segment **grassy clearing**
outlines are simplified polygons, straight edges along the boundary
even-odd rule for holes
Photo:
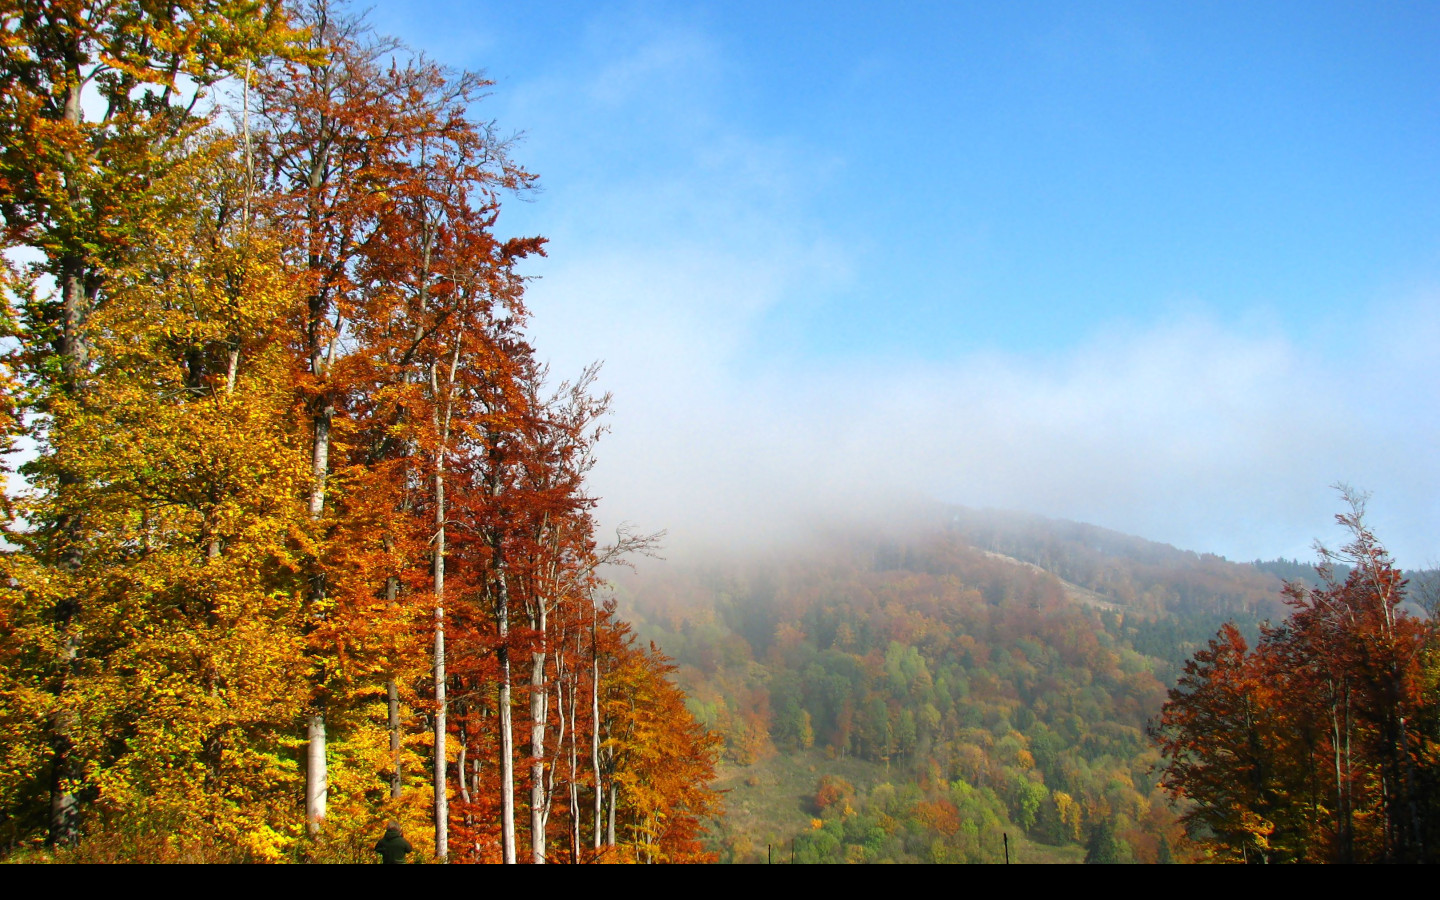
[[[725,818],[711,833],[712,844],[725,861],[740,863],[789,863],[793,837],[810,830],[815,811],[812,804],[819,779],[825,775],[841,777],[852,784],[860,795],[868,794],[874,787],[885,782],[900,783],[912,777],[908,773],[887,771],[886,765],[852,758],[832,758],[822,751],[812,751],[774,756],[747,766],[723,763],[715,785],[724,792]],[[1074,864],[1083,862],[1084,848],[1075,845],[1053,846],[1031,841],[1016,828],[1009,831],[1012,862],[1019,864]]]
[[[787,847],[795,835],[809,830],[815,812],[811,805],[819,778],[827,774],[844,778],[864,793],[887,778],[884,765],[851,758],[830,758],[817,750],[788,755],[778,755],[747,766],[723,764],[718,772],[717,787],[724,792],[726,812],[724,830],[730,836],[748,837],[750,844],[763,860],[766,844]]]

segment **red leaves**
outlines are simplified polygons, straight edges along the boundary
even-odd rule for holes
[[[1413,724],[1435,714],[1435,698],[1423,690],[1422,653],[1434,637],[1434,625],[1403,613],[1405,580],[1363,522],[1363,504],[1347,493],[1352,512],[1336,518],[1352,532],[1352,543],[1321,565],[1322,588],[1287,584],[1285,595],[1294,612],[1281,626],[1263,629],[1260,644],[1252,652],[1232,624],[1224,626],[1219,635],[1190,661],[1164,709],[1156,734],[1167,761],[1166,788],[1194,803],[1184,818],[1209,829],[1220,851],[1239,859],[1360,861],[1367,860],[1416,861],[1425,857],[1420,792],[1431,757],[1430,738]],[[1343,583],[1335,581],[1331,558],[1351,567]]]

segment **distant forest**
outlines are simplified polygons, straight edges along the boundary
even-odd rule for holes
[[[1010,848],[1034,861],[1182,861],[1229,857],[1194,811],[1193,801],[1166,790],[1167,760],[1152,731],[1188,664],[1228,622],[1253,645],[1289,615],[1283,580],[1299,566],[1287,561],[1241,565],[1083,525],[1012,514],[953,510],[935,528],[900,539],[857,537],[822,550],[667,571],[654,569],[624,583],[620,606],[633,614],[641,633],[674,655],[693,713],[724,736],[729,815],[710,837],[723,859],[753,862],[769,847],[784,846],[797,862],[998,862]],[[1309,590],[1321,581],[1311,565],[1294,590]],[[1331,576],[1344,582],[1353,570],[1338,565]],[[784,792],[785,804],[764,797]]]

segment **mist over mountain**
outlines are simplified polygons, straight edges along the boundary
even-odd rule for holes
[[[1147,732],[1186,662],[1230,621],[1253,643],[1266,621],[1278,623],[1290,613],[1282,593],[1286,580],[1319,584],[1315,569],[1293,560],[1236,562],[1081,523],[1007,511],[933,507],[907,521],[892,518],[866,530],[835,528],[813,539],[645,566],[615,581],[617,601],[642,638],[656,641],[674,661],[693,714],[726,740],[720,784],[729,791],[726,815],[711,832],[711,848],[727,861],[761,861],[765,847],[787,847],[797,861],[999,862],[1007,850],[1031,862],[1072,862],[1096,855],[1095,835],[1114,837],[1117,859],[1154,862],[1195,853],[1159,780],[1159,758]]]

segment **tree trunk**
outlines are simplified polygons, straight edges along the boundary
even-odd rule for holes
[[[437,461],[434,483],[436,528],[433,573],[435,598],[434,617],[434,695],[436,707],[434,733],[434,811],[436,855],[443,862],[448,854],[448,814],[446,741],[447,733],[444,597],[445,510],[443,445]]]
[[[403,793],[403,773],[401,753],[401,728],[398,684],[393,677],[387,680],[388,725],[392,766],[390,781],[390,797],[395,800],[400,799]]]
[[[53,846],[71,847],[78,841],[79,833],[78,801],[74,789],[81,774],[73,750],[74,712],[62,705],[58,705],[50,717],[52,762],[51,769],[51,795],[48,843]],[[73,641],[67,641],[67,655],[73,654]],[[57,699],[62,702],[66,699],[63,684]]]
[[[327,774],[325,762],[327,738],[325,720],[322,714],[317,713],[310,716],[307,723],[307,774],[305,804],[307,831],[312,837],[318,834],[326,813],[328,789]]]
[[[503,858],[506,864],[516,864],[516,844],[514,798],[513,731],[511,700],[511,675],[508,642],[509,633],[508,612],[509,603],[508,588],[503,560],[497,547],[496,579],[497,601],[497,619],[499,642],[497,651],[500,669],[498,708],[500,720],[500,738],[502,841]]]
[[[1345,781],[1342,771],[1342,745],[1338,694],[1332,681],[1331,687],[1332,751],[1336,791],[1336,825],[1340,840],[1340,857],[1343,862],[1347,857],[1348,837],[1348,815],[1345,805]]]
[[[319,834],[327,813],[328,791],[328,774],[326,752],[326,732],[323,709],[312,711],[307,727],[306,780],[306,814],[307,832],[313,837]],[[320,519],[324,509],[331,423],[335,408],[327,404],[313,418],[312,487],[308,510],[311,521]],[[313,589],[317,602],[323,590],[318,574]]]
[[[312,486],[308,510],[311,519],[315,520],[321,518],[325,499],[331,426],[334,414],[334,406],[327,404],[312,417],[313,439],[312,464]]]
[[[74,620],[81,610],[79,597],[70,597],[57,604],[55,627],[61,638],[60,677],[55,690],[55,704],[50,718],[51,781],[48,841],[52,846],[73,846],[79,839],[79,809],[75,788],[83,777],[83,765],[75,758],[74,733],[77,719],[68,697],[71,677],[76,673],[79,657],[79,638],[74,629]],[[60,258],[59,273],[62,323],[58,343],[64,391],[76,394],[88,367],[89,345],[83,328],[92,298],[86,288],[84,257],[78,253],[66,253]],[[60,546],[58,560],[61,569],[74,574],[82,563],[79,537],[81,522],[78,514],[64,513],[56,523]],[[78,134],[82,126],[80,54],[78,46],[73,57],[63,119]],[[60,491],[67,493],[80,485],[79,477],[63,469],[59,474]],[[77,183],[66,185],[71,207],[78,207],[82,197]],[[64,156],[72,169],[76,163],[73,153],[67,150]]]
[[[434,503],[435,546],[433,560],[434,618],[434,695],[436,707],[434,738],[434,803],[436,856],[443,862],[448,856],[447,708],[446,704],[445,611],[446,496],[445,491],[445,477],[452,410],[451,405],[461,346],[457,342],[451,356],[444,400],[440,399],[439,362],[431,364],[430,378],[433,407],[432,420],[439,442],[437,450],[433,485]]]
[[[532,653],[530,704],[531,724],[531,793],[530,797],[532,864],[546,863],[546,833],[549,803],[545,786],[545,734],[548,711],[548,694],[544,669],[547,656],[545,645],[546,616],[543,598],[537,598],[538,615],[535,624],[539,637],[539,649]]]
[[[568,806],[570,822],[570,860],[572,864],[579,863],[581,839],[580,830],[579,791],[578,733],[576,693],[578,688],[577,673],[572,672],[569,682],[568,699],[568,713],[570,724],[570,731],[567,745],[568,749],[569,777],[568,786],[569,802]],[[576,660],[581,658],[577,651]],[[560,702],[566,702],[562,695]]]
[[[403,773],[401,751],[401,723],[398,684],[393,674],[387,681],[388,725],[392,766],[390,792],[392,799],[397,800],[403,795]],[[399,579],[394,576],[389,576],[386,585],[386,597],[392,606],[398,602],[398,593]]]
[[[468,759],[467,755],[468,741],[468,736],[462,725],[459,735],[457,766],[457,784],[459,788],[462,802],[467,808],[472,802],[472,798],[467,781],[468,777],[467,773]]]
[[[618,788],[612,779],[609,786],[609,801],[607,813],[606,845],[612,847],[616,845],[616,812],[618,797]]]
[[[591,734],[591,758],[594,789],[593,849],[599,851],[602,844],[602,824],[604,789],[600,756],[600,742],[601,722],[599,708],[599,666],[598,657],[596,615],[592,602],[592,621],[591,644],[592,657],[591,686],[592,725]]]

